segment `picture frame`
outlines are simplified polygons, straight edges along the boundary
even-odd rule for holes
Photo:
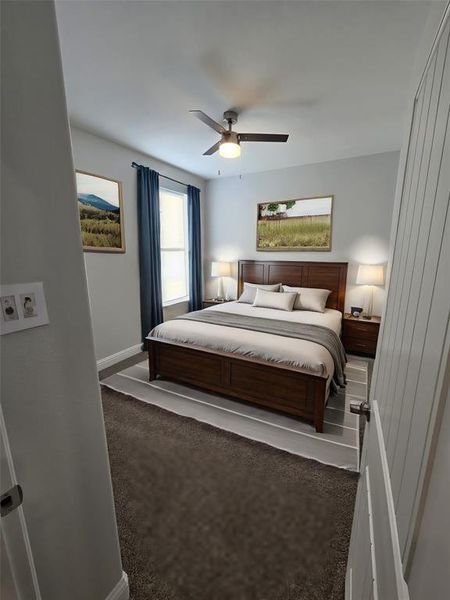
[[[281,252],[288,251],[327,252],[331,251],[332,241],[332,216],[334,200],[334,196],[330,194],[326,196],[317,196],[272,202],[266,201],[257,204],[257,232],[256,251],[276,251]]]
[[[77,195],[83,251],[88,252],[117,253],[125,253],[124,219],[123,210],[123,195],[122,182],[118,180],[86,171],[76,170]]]

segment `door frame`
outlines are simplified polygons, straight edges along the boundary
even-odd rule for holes
[[[1,518],[0,527],[7,554],[6,559],[9,563],[16,588],[20,599],[22,589],[34,593],[34,597],[29,600],[42,600],[36,569],[33,556],[23,507],[19,506],[7,516]],[[2,450],[4,457],[2,461],[6,477],[12,486],[18,484],[11,448],[9,442],[2,406],[0,404],[0,431]],[[8,529],[12,530],[8,537]],[[12,533],[14,533],[14,540],[12,540]],[[8,491],[2,489],[1,493]]]

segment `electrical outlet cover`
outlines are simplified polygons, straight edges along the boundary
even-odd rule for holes
[[[42,282],[32,282],[32,283],[0,285],[0,333],[3,335],[26,329],[40,326],[48,324],[49,322],[43,284]]]

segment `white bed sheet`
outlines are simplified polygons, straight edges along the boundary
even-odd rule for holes
[[[159,339],[236,354],[282,364],[319,375],[331,378],[334,372],[334,365],[331,355],[322,345],[312,342],[265,333],[194,321],[184,320],[180,318],[160,324],[152,331],[151,336]],[[210,311],[219,311],[287,321],[320,325],[330,328],[339,335],[341,328],[342,315],[338,310],[326,309],[325,313],[317,313],[310,311],[284,311],[255,307],[251,305],[235,302],[231,302],[204,309]]]

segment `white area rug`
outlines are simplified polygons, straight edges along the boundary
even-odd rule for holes
[[[359,416],[349,413],[350,400],[366,400],[368,388],[368,363],[362,359],[350,358],[346,368],[347,388],[329,399],[325,413],[324,434],[316,433],[312,425],[289,416],[214,394],[207,393],[192,387],[162,379],[148,382],[148,366],[146,360],[102,381],[103,385],[181,415],[187,416],[248,438],[265,443],[298,455],[317,460],[323,463],[354,471],[359,470]]]

